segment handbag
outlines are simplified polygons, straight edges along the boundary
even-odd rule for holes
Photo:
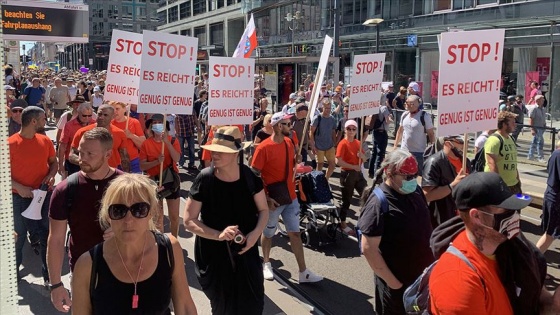
[[[288,152],[289,150],[287,145],[285,141],[284,142],[286,150],[286,160],[285,175],[284,180],[274,183],[270,184],[266,186],[268,193],[269,197],[275,200],[278,204],[283,205],[287,205],[292,203],[292,199],[287,185],[288,176],[289,160]]]
[[[180,187],[180,178],[178,173],[174,169],[172,165],[163,170],[162,177],[162,185],[158,190],[157,195],[158,199],[166,198],[171,195],[178,191]],[[159,184],[159,176],[156,176],[154,180]]]

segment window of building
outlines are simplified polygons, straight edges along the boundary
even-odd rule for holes
[[[434,11],[449,10],[451,9],[451,4],[452,0],[434,0]],[[460,2],[463,0],[455,0],[455,2]]]
[[[497,0],[477,0],[477,5],[484,5],[493,4],[497,4]]]
[[[178,21],[178,6],[173,6],[168,9],[168,23],[172,23],[173,22]]]
[[[217,7],[218,9],[224,7],[224,4],[225,0],[216,0],[217,4]]]
[[[194,37],[196,37],[200,40],[198,42],[199,46],[202,46],[207,45],[207,35],[206,28],[205,26],[201,26],[199,27],[195,27],[194,30]]]
[[[207,8],[206,7],[206,0],[193,0],[193,15],[196,15],[206,13]]]
[[[189,29],[185,29],[180,31],[180,35],[186,36],[190,36],[191,34],[191,30]]]
[[[187,1],[185,2],[180,4],[179,9],[180,19],[184,19],[190,17],[191,15],[191,1]]]
[[[146,20],[147,12],[146,7],[137,7],[137,10],[136,19],[142,20]]]
[[[223,44],[224,42],[224,27],[223,23],[216,23],[218,24],[214,24],[210,25],[210,43],[213,44]]]
[[[237,0],[227,0],[227,5],[229,5],[227,6],[232,5],[238,2]]]
[[[164,10],[157,12],[157,16],[161,26],[162,23],[163,24],[167,24],[167,10]]]
[[[125,18],[132,18],[133,8],[132,6],[127,5],[123,5],[122,7],[121,16]]]

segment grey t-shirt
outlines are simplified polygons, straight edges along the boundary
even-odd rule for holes
[[[379,110],[378,119],[382,120],[384,119],[382,126],[378,129],[384,128],[383,129],[388,132],[389,130],[389,123],[390,125],[389,118],[388,118],[391,113],[388,109],[388,107],[384,105],[382,106],[381,106]]]
[[[403,133],[401,145],[402,148],[410,152],[424,152],[427,144],[426,139],[426,131],[434,128],[433,126],[431,118],[425,111],[420,111],[412,115],[408,112],[403,113],[400,124],[403,128]],[[420,115],[424,115],[425,126],[423,126],[420,119]]]
[[[325,151],[333,147],[334,147],[333,136],[333,132],[336,128],[337,123],[333,116],[325,117],[321,116],[323,115],[318,115],[313,118],[312,122],[312,126],[319,126],[316,130],[314,136],[315,146],[316,150]],[[318,123],[320,119],[320,124]]]
[[[529,116],[532,120],[533,125],[532,126],[538,127],[542,127],[546,126],[546,117],[545,108],[536,106],[529,111]]]

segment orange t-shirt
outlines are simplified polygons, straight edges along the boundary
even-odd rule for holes
[[[454,168],[457,174],[459,174],[462,168],[462,159],[459,158],[455,159],[448,157],[448,159],[451,164]],[[468,174],[468,170],[465,170],[465,174]]]
[[[156,142],[152,136],[144,141],[141,147],[139,157],[141,161],[145,161],[150,162],[158,159],[161,153],[162,142]],[[177,165],[173,161],[166,145],[164,147],[164,160],[163,165],[164,169],[172,165],[177,173],[178,171]],[[158,165],[151,168],[145,171],[152,177],[159,175],[160,171],[160,167],[158,163]],[[175,139],[173,143],[173,148],[178,152],[180,152],[179,140]],[[173,137],[168,136],[169,140],[171,141]]]
[[[128,130],[133,134],[140,137],[145,136],[142,128],[139,121],[134,118],[129,118]],[[131,161],[139,157],[139,150],[131,139],[127,138],[126,145],[126,149],[128,153]],[[124,131],[126,127],[126,120],[122,122],[118,122],[113,119],[112,122],[113,125]]]
[[[277,143],[273,141],[273,135],[262,142],[257,146],[252,158],[252,167],[260,171],[265,186],[274,183],[286,180],[291,199],[296,199],[295,186],[295,182],[292,180],[294,168],[294,146],[292,142],[288,137],[284,137],[283,143]],[[285,174],[286,160],[286,150],[288,150],[288,172],[287,179]]]
[[[358,153],[360,149],[361,145],[359,140],[355,139],[351,142],[344,138],[339,142],[336,152],[336,157],[343,160],[345,162],[354,165],[359,165],[359,160]],[[341,168],[344,170],[349,170],[351,169],[345,168]]]
[[[113,147],[112,154],[108,161],[109,166],[114,167],[118,167],[121,163],[121,157],[118,149],[126,149],[126,141],[127,139],[125,133],[121,129],[110,124],[108,130],[111,134],[113,138]],[[84,133],[98,126],[96,124],[92,124],[78,130],[75,135],[72,142],[72,148],[78,149],[79,144]]]
[[[31,139],[26,139],[21,137],[20,133],[16,133],[9,137],[8,141],[10,153],[10,160],[11,176],[13,180],[25,186],[37,189],[40,187],[42,182],[49,172],[49,166],[48,162],[49,158],[55,157],[55,152],[53,142],[46,136],[41,134],[37,134]]]
[[[462,231],[453,241],[453,246],[460,250],[468,259],[477,271],[472,270],[464,261],[450,253],[444,253],[434,267],[429,280],[431,314],[452,314],[456,315],[487,314],[495,314],[508,315],[513,313],[507,293],[500,280],[498,266],[496,260],[483,254],[467,239],[466,231]],[[483,286],[480,278],[484,279],[484,286]]]

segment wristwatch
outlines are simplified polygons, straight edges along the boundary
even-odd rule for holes
[[[53,290],[59,287],[64,287],[64,284],[61,282],[54,284],[50,284],[49,286],[50,290]]]

